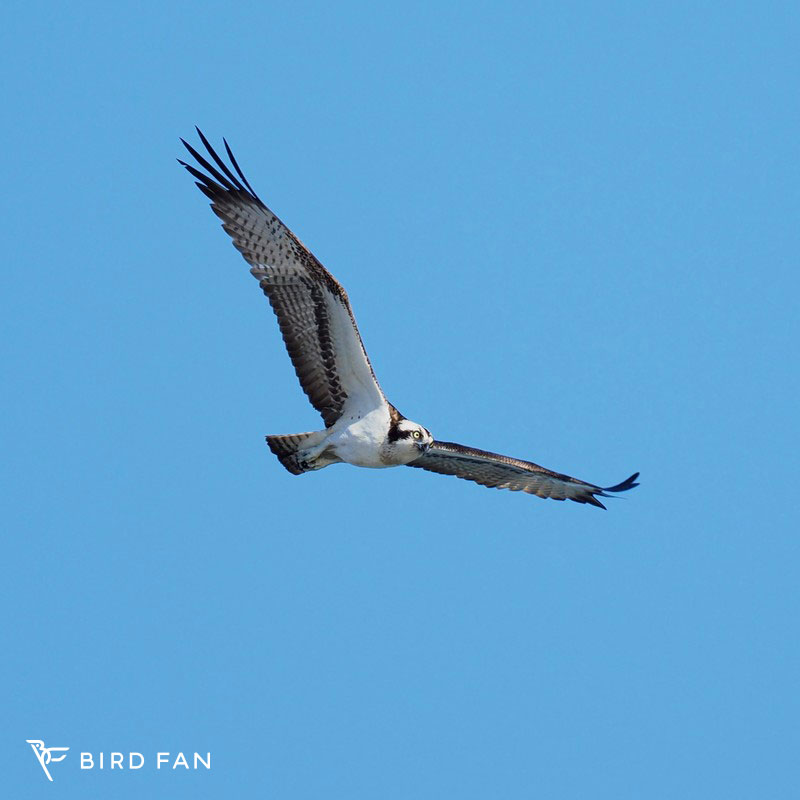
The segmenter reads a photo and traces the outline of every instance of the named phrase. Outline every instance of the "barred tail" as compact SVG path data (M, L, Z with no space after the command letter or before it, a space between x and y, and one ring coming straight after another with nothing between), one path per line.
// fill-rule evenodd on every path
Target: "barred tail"
M298 451L314 446L328 431L318 431L298 434L276 435L266 436L266 440L271 450L277 457L285 468L293 474L298 475L314 468L310 466L302 465L298 458Z

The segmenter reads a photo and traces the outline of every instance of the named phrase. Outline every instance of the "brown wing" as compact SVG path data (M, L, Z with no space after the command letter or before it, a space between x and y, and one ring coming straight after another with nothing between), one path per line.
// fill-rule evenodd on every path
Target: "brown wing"
M615 486L603 488L566 475L551 471L533 463L448 442L435 441L425 455L412 462L408 466L470 480L487 487L530 493L539 497L560 500L568 499L580 503L586 503L602 508L606 508L596 497L609 497L613 493L625 491L637 486L638 472Z
M205 172L178 160L197 180L197 185L211 201L212 210L223 222L222 226L251 267L251 272L268 298L277 317L284 341L302 387L315 409L320 412L327 428L334 424L346 407L362 414L386 402L366 354L345 290L300 241L258 197L244 176L226 141L224 146L236 175L218 155L198 128L198 133L216 167L182 139L184 145Z

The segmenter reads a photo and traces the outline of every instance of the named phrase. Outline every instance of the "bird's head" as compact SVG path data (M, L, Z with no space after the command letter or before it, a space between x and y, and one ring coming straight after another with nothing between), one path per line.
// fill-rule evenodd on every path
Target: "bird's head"
M424 454L432 445L434 438L428 430L419 424L407 419L402 419L392 426L389 431L388 438L393 457L401 463L409 463Z

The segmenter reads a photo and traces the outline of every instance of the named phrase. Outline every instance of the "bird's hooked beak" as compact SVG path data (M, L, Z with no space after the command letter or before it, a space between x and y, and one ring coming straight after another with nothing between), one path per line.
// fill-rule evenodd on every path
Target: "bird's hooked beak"
M431 446L430 443L429 443L420 442L416 444L417 449L423 454L427 452Z

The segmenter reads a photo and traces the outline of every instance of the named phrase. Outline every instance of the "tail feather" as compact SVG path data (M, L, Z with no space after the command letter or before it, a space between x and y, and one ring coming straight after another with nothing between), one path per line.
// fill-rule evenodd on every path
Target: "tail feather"
M323 432L307 432L307 433L266 436L266 440L271 450L277 457L285 468L293 474L298 475L312 468L303 466L298 458L298 451L313 446L317 437Z

